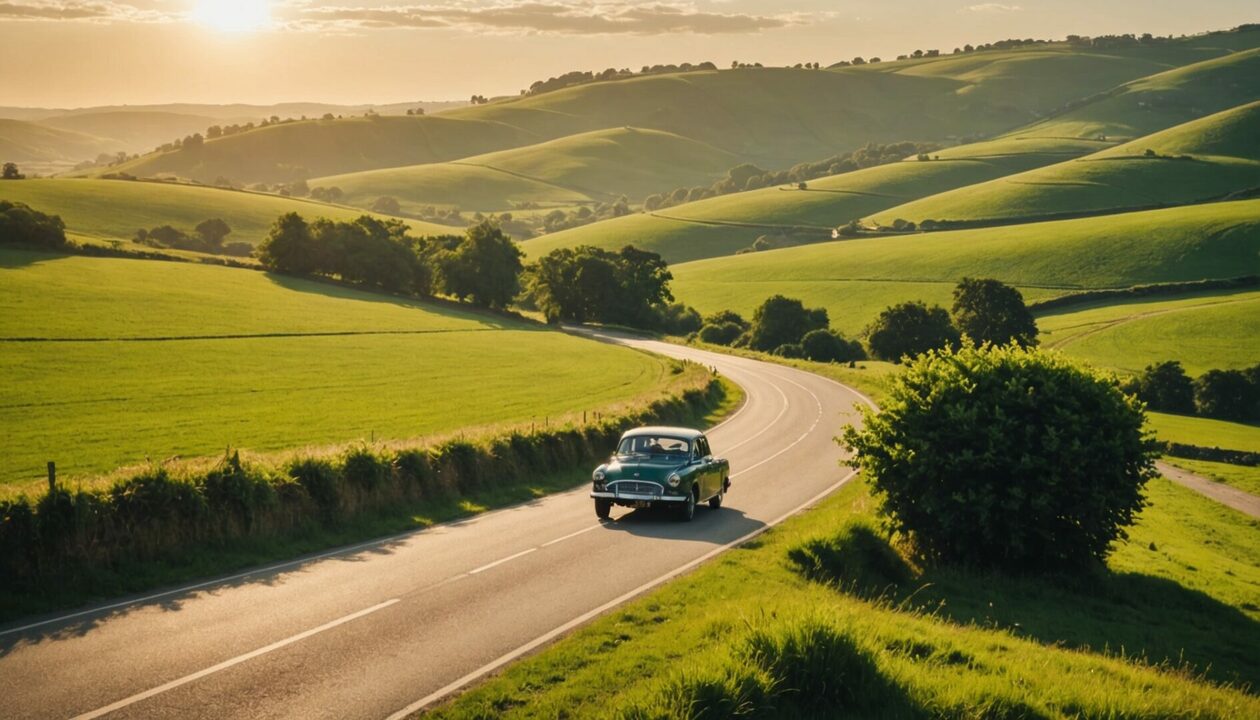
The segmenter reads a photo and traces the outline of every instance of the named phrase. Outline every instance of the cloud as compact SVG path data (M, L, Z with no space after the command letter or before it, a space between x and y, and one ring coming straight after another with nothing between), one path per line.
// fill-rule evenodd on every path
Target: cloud
M1000 3L984 3L982 4L972 5L964 8L965 11L977 13L1009 13L1022 11L1022 7L1018 5L1008 5Z
M503 3L482 7L463 5L428 5L368 7L305 7L294 10L289 26L298 29L411 28L454 28L483 31L578 35L623 34L652 35L672 33L715 34L749 33L801 23L800 15L763 15L698 11L692 6L662 3L642 4L587 1L570 3L523 1Z
M59 2L0 2L0 21L11 20L45 21L54 20L100 22L161 22L172 18L154 10L142 10L134 6L103 0L67 0Z

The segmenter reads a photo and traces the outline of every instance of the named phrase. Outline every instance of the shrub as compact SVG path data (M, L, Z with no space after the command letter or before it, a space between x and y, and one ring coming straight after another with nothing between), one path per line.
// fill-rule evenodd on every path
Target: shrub
M923 354L893 381L885 407L877 414L863 408L865 427L848 427L842 438L879 497L882 511L892 529L906 535L925 559L1022 571L1082 567L1104 559L1143 505L1142 487L1153 475L1159 445L1143 432L1144 416L1139 401L1121 392L1113 380L1056 355L1015 347L966 347Z
M866 355L864 350L859 342L848 340L835 331L820 329L807 333L802 339L801 344L805 358L819 362L846 362L865 359Z
M928 307L922 302L908 302L886 308L865 331L872 355L879 359L895 362L933 350L955 347L961 338L945 310L938 306Z
M659 327L662 331L671 335L686 335L701 329L702 320L698 311L691 307L679 302L680 303L672 303L661 308L659 312Z
M1166 361L1147 366L1142 373L1126 385L1126 390L1130 390L1152 410L1176 413L1191 414L1195 413L1195 386L1178 361Z
M772 354L785 358L796 359L804 359L806 356L804 347L799 343L788 343L775 348Z
M1035 320L1024 302L1022 294L1016 289L993 279L964 278L953 291L954 301L951 312L954 323L961 333L970 337L977 343L1007 344L1013 342L1026 346L1035 344L1038 331Z
M706 324L700 330L698 335L700 340L707 343L729 346L739 338L743 331L738 325L729 322L718 324Z
M772 351L783 345L799 343L805 334L813 330L827 327L830 323L824 308L806 309L800 300L791 299L781 295L774 295L766 300L755 311L750 329L749 345L753 350Z
M1194 383L1195 401L1200 414L1214 418L1235 421L1245 421L1260 418L1260 388L1250 380L1247 373L1234 370L1211 370L1198 378Z
M742 316L735 312L729 309L716 312L703 318L704 325L720 325L726 323L731 323L736 325L742 330L749 330L750 324Z

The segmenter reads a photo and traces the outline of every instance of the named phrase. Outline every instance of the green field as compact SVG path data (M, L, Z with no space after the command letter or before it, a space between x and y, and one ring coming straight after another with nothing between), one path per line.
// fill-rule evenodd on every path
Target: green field
M55 460L64 476L98 473L149 459L213 454L230 445L263 452L364 439L408 438L461 428L552 417L592 409L658 392L670 375L663 361L647 355L525 325L442 307L250 271L179 263L55 256L0 250L0 371L8 380L0 388L0 485L34 488L47 460ZM16 343L12 338L44 338Z
M656 714L681 681L705 686L710 699L734 682L735 653L750 632L781 629L811 618L851 636L878 673L873 683L853 688L860 701L880 698L857 717L1162 717L1228 718L1260 715L1253 689L1260 675L1256 658L1260 549L1254 541L1257 522L1160 478L1147 486L1151 504L1108 563L1109 570L1082 582L1059 577L1012 579L957 570L923 571L901 590L884 591L879 580L847 590L805 580L788 560L788 551L810 541L831 542L847 524L872 525L872 502L863 483L855 482L811 511L597 621L479 685L431 713L438 718L604 716L613 707L637 717L684 717L686 710Z
M928 219L956 221L1014 221L1078 212L1103 213L1158 206L1201 202L1260 186L1260 145L1255 139L1260 130L1260 101L1179 125L1091 155L927 197L875 213L867 220L889 226L898 218L918 223Z
M20 201L40 211L61 216L69 231L107 239L131 239L138 229L168 224L189 232L203 220L221 218L233 229L226 241L259 243L280 215L295 211L310 221L321 216L346 222L364 214L363 210L280 196L176 184L83 179L42 179L0 183L0 200ZM407 221L416 235L458 234L461 229L419 221Z
M738 157L708 145L665 132L627 127L579 134L535 145L470 157L453 162L400 167L313 179L309 185L342 188L347 204L369 207L379 196L395 196L407 211L426 205L455 206L465 210L508 211L516 201L565 205L577 202L608 201L625 194L636 201L654 192L667 192L679 185L708 185L739 161Z
M672 267L675 296L705 313L728 308L747 314L771 294L781 293L829 310L833 326L851 335L861 330L876 314L890 304L916 299L948 305L954 285L963 277L992 277L1021 288L1028 301L1086 288L1124 287L1137 284L1230 277L1260 272L1260 201L1251 200L1039 224L840 241L687 263Z
M1043 315L1038 318L1042 346L1057 349L1098 366L1112 368L1125 373L1137 373L1148 365L1165 360L1178 360L1192 377L1212 369L1242 369L1260 363L1260 291L1197 295L1186 298L1119 302L1103 306Z
M1197 417L1151 412L1148 415L1151 426L1162 440L1210 448L1216 447L1233 450L1260 453L1260 426Z

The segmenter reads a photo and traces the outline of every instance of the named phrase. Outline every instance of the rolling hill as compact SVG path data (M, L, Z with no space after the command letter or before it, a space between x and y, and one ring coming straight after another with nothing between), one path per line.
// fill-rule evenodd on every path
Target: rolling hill
M40 211L61 216L69 231L105 239L130 239L140 227L148 229L165 223L187 231L209 218L221 218L233 229L228 241L259 243L279 215L295 211L309 219L324 217L339 220L352 220L366 211L300 199L222 189L165 183L83 179L40 179L0 183L0 199L22 202ZM462 229L411 220L407 221L418 235L460 234Z
M834 69L752 68L646 76L590 84L451 110L438 116L295 122L216 139L199 148L145 156L122 169L141 176L167 173L209 182L221 174L239 182L288 180L458 159L586 132L628 126L669 132L710 145L766 167L781 167L878 142L990 136L1027 124L1071 102L1148 75L1234 52L1233 46L1260 46L1260 31L1193 37L1155 45L1097 51L1064 44L897 63Z
M481 425L523 421L596 408L658 392L672 376L664 359L492 316L253 271L183 263L60 256L0 248L0 371L7 379L0 387L0 491L33 488L50 458L69 476L101 472L146 460L220 453L227 444L255 451L275 451L365 439L407 438Z
M196 133L205 134L207 127L221 122L209 116L162 112L126 111L109 111L105 112L71 114L43 119L39 121L41 125L95 136L112 141L115 150L131 153L147 152L159 145Z
M12 162L43 165L73 163L93 159L100 153L117 151L116 142L109 139L21 120L0 119L0 162Z
M413 210L422 205L448 205L470 210L508 210L516 202L567 204L610 200L624 194L636 199L673 186L674 182L689 185L710 183L738 161L738 157L708 145L669 133L627 127L582 133L530 146L464 158L455 162L426 164L311 179L310 186L341 187L348 205L370 206L381 195L395 196L405 208Z
M1074 213L1103 213L1207 201L1260 186L1260 101L1185 123L1088 156L924 198L874 214L868 220L887 226L898 218L918 223L927 220L989 223L1026 221Z
M706 313L729 308L747 315L770 294L781 293L829 310L832 326L851 336L859 333L885 306L912 299L949 306L953 287L962 277L993 277L1020 288L1028 301L1060 295L1073 290L1260 274L1260 199L1025 225L840 241L673 265L675 297Z

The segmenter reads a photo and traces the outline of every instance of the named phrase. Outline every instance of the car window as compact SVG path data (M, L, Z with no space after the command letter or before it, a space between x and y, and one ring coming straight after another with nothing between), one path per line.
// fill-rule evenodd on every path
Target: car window
M639 435L622 439L617 451L619 455L650 455L687 457L691 451L691 444L685 439L666 436Z
M696 440L696 442L698 449L697 453L698 457L702 458L710 456L712 454L706 438L702 437Z

